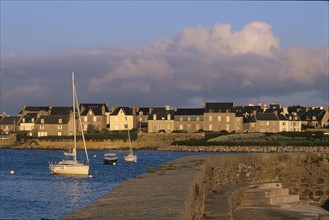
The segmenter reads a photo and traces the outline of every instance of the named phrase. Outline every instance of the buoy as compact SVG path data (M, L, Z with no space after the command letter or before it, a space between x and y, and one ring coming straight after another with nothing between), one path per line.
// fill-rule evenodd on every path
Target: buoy
M91 176L93 175L89 175L89 178L93 177Z
M11 175L15 174L14 170L11 170L10 173Z
M114 165L116 165L115 161L113 164Z
M96 155L93 156L96 158Z

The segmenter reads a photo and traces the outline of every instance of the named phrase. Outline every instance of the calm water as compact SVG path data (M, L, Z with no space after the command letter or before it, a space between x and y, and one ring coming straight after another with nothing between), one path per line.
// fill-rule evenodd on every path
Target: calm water
M103 154L108 151L88 151L91 163L90 172L91 177L85 178L79 178L56 176L50 175L48 165L48 161L60 161L63 157L62 151L32 150L18 150L0 149L0 219L59 219L68 214L98 199L103 195L111 191L113 187L126 180L146 172L148 167L156 167L168 161L184 156L201 153L181 152L141 151L136 152L138 156L138 163L128 163L123 161L123 156L126 152L120 151L116 151L119 157L118 164L114 166L103 164ZM9 174L11 170L15 171L14 175ZM82 150L77 153L83 155Z

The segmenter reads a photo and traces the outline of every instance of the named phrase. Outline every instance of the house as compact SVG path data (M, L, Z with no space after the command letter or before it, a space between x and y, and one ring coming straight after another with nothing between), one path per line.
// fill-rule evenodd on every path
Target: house
M285 115L288 120L288 131L297 132L301 132L302 128L302 124L300 119L297 115L296 113L291 113L293 114L287 114Z
M153 108L153 109L148 118L148 132L151 133L164 132L169 133L173 131L174 129L174 123L175 111L173 110L169 110L169 107L165 107L163 108Z
M235 105L233 104L235 103L213 103L205 102L204 105L204 130L207 131L220 131L225 130L229 132L236 131L237 131L237 125L238 121L236 121L236 114L234 110ZM243 121L241 117L239 120L239 131L242 131L243 127Z
M136 127L134 118L133 111L130 107L117 107L110 115L110 127L109 125L110 131L123 131L128 129L130 130Z
M258 113L255 115L251 116L249 123L249 132L270 132L275 133L280 131L280 123L277 114L273 113Z
M26 113L22 118L20 123L19 126L19 130L21 131L28 132L28 136L32 136L32 130L34 129L36 118L37 120L38 114L36 113Z
M69 115L71 116L65 115L43 115L36 119L35 124L33 131L38 137L51 136L66 136L73 135L73 113Z
M0 121L0 133L4 133L8 134L11 133L15 133L19 131L19 125L21 118L18 116L4 116Z
M107 104L80 104L80 113L82 126L84 131L91 130L101 131L106 129L109 127L110 115L109 109ZM80 126L77 130L81 131Z
M315 127L315 128L327 126L329 118L329 112L322 108L314 108L306 111L302 114L301 113L300 118L302 122L302 124Z
M203 126L204 122L203 121L204 108L179 108L175 110L174 123L174 130L179 131L184 131L190 133L195 132L199 132L199 131L204 129Z
M147 132L148 123L148 119L149 115L153 109L154 108L148 107L133 107L133 111L135 118L135 123L137 127L140 131L142 130L146 130Z

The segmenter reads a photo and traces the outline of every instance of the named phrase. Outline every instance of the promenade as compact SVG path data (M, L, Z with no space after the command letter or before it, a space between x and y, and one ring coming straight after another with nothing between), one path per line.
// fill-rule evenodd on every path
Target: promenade
M328 175L329 167L329 154L228 154L215 156L190 156L171 161L154 170L150 169L147 173L125 182L114 188L112 192L105 195L99 200L63 218L66 219L180 219L184 220L195 219L265 219L318 219L325 220L329 219L329 213L318 206L328 200L329 180ZM294 205L288 206L271 206L271 204L242 206L243 202L243 194L251 184L256 183L268 182L270 181L280 181L285 188L289 189L290 194L294 194ZM303 200L308 202L299 202L299 198ZM305 191L311 191L307 195Z

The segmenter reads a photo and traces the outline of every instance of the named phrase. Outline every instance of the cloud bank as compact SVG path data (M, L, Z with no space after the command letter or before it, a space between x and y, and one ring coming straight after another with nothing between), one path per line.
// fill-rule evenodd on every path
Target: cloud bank
M20 108L23 104L36 105L70 105L70 70L75 68L78 93L81 102L104 102L109 99L110 105L136 105L153 106L166 105L187 106L201 107L203 99L218 101L236 101L239 105L257 101L278 102L285 104L318 105L328 105L328 46L324 48L315 48L299 45L284 49L280 48L279 40L272 31L271 25L257 20L248 24L239 31L232 31L230 24L217 24L210 28L200 26L183 30L172 39L161 39L155 42L135 48L113 48L86 50L75 50L50 53L46 55L15 55L2 57L1 68L3 75L3 97L2 112L6 106Z

